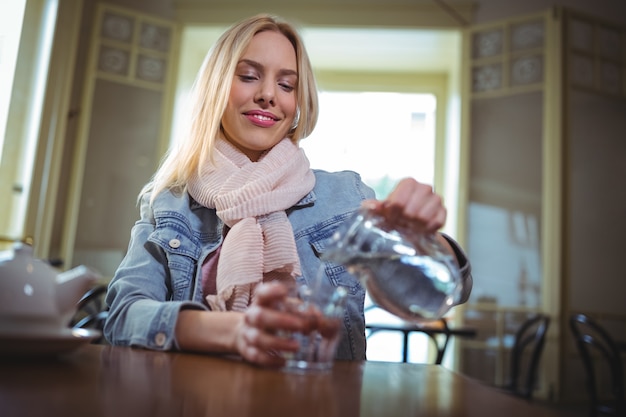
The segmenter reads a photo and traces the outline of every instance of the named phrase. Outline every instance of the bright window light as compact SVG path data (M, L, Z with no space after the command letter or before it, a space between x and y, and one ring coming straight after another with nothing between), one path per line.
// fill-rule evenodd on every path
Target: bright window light
M436 97L431 94L415 94L388 92L320 92L320 115L318 123L312 135L302 140L301 145L311 162L311 167L330 171L351 170L358 172L366 183L376 190L378 198L384 198L401 178L409 176L426 183L433 184L434 178L435 125Z
M1 158L5 135L9 107L17 57L18 53L26 0L13 0L2 5L0 13L0 90L3 94L0 94L0 160Z
M375 189L378 199L384 199L401 178L409 176L425 183L434 184L436 96L429 94L382 92L320 92L320 114L318 124L312 135L300 142L311 163L311 167L330 171L351 170L358 172L365 183ZM402 335L382 332L368 339L367 355L369 360L401 361ZM413 335L410 339L410 362L426 362L428 355L428 341L426 335ZM379 308L373 308L366 311L366 321L381 323L398 323L401 319ZM372 305L371 299L366 297L366 308Z

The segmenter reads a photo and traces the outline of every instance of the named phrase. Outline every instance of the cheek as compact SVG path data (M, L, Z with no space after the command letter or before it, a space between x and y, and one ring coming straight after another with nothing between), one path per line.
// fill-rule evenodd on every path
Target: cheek
M285 98L282 103L282 108L284 113L286 117L293 120L295 118L297 106L295 94L294 96L290 96Z
M221 122L223 127L226 131L230 130L231 125L234 118L235 109L233 107L230 102L228 102L226 107L222 116Z
M241 89L236 88L233 86L229 95L229 97L224 113L222 117L222 124L226 126L230 124L229 121L234 120L239 111L240 104L242 100L242 94Z
M233 83L229 96L228 102L226 107L231 110L237 108L246 101L246 93L245 89L238 87L237 83Z

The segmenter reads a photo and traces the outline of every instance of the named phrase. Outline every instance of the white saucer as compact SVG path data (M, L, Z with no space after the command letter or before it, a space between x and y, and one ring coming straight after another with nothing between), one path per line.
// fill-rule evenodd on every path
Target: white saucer
M60 329L62 330L41 334L31 334L19 332L11 333L0 333L0 355L36 356L61 354L69 352L101 336L101 332L93 329L73 328Z

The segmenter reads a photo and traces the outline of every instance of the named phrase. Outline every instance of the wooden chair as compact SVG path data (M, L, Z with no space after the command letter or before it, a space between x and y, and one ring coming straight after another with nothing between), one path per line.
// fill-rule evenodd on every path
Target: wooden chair
M532 398L537 376L539 364L545 342L546 335L550 322L550 318L546 315L542 314L538 314L526 320L519 328L516 333L513 347L511 351L509 378L506 384L500 388L509 393L527 400L531 400Z
M624 405L624 373L620 349L610 334L592 318L584 314L575 314L570 317L570 327L573 335L585 369L587 390L590 399L589 416L605 415L624 416L626 412ZM608 368L611 382L609 393L600 393L599 383L596 371Z

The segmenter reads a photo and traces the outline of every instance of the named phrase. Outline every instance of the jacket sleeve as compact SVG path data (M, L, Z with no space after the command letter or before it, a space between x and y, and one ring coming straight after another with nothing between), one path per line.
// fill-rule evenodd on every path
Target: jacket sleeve
M172 288L171 275L165 250L151 238L156 229L154 214L147 194L141 201L141 218L136 222L131 231L131 236L127 252L109 285L106 300L109 311L104 328L104 334L109 343L116 345L133 346L157 350L168 350L177 348L175 337L175 329L179 311L186 308L205 309L204 305L188 301L172 301Z

